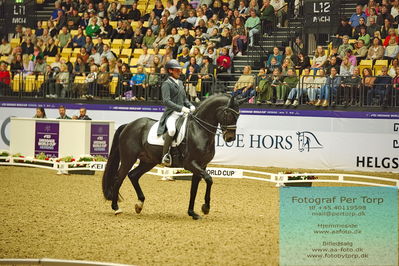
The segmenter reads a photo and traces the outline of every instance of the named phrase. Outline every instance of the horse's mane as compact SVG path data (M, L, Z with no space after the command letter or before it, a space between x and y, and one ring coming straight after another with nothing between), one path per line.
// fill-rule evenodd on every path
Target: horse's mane
M230 95L226 94L216 94L209 97L200 103L196 111L195 111L196 113L204 109L207 109L209 105L214 103L216 101L223 101L227 103L227 102L231 97Z

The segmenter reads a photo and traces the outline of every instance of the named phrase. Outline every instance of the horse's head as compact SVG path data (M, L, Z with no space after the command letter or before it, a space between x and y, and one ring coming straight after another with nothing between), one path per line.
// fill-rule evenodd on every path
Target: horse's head
M239 105L243 102L235 100L235 97L231 97L228 102L226 106L222 106L218 111L217 115L218 119L222 132L224 141L229 142L234 141L236 137L236 130L237 126L236 126L239 115Z

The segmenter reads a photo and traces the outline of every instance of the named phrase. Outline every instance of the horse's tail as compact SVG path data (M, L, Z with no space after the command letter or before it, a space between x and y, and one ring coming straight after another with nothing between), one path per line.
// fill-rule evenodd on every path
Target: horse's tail
M112 200L113 198L113 189L115 182L117 178L117 173L119 166L120 159L119 146L119 138L122 131L126 126L128 124L124 124L117 129L114 135L110 153L108 159L103 176L102 181L102 187L104 196L106 200Z

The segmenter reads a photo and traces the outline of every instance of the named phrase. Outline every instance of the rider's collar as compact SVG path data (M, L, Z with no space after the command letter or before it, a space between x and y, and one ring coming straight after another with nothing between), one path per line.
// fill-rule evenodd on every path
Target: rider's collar
M173 81L178 85L179 85L178 80L179 79L176 79L172 76L168 77Z

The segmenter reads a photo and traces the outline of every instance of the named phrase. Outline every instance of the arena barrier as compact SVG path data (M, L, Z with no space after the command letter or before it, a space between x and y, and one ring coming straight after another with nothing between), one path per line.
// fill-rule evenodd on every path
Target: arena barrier
M231 178L252 180L275 183L276 187L281 187L291 183L338 183L363 185L385 187L395 187L399 190L399 179L395 179L372 176L361 175L341 173L292 173L288 174L282 173L274 173L242 169L212 167L208 167L207 171L212 177L219 178ZM57 174L68 174L75 171L104 171L106 162L60 162L49 160L41 160L8 156L4 156L0 158L0 165L22 166L42 168L57 171ZM163 177L190 177L192 173L182 168L176 168L154 167L148 174ZM305 178L302 180L288 180L293 176ZM317 176L317 179L304 179L308 176Z

